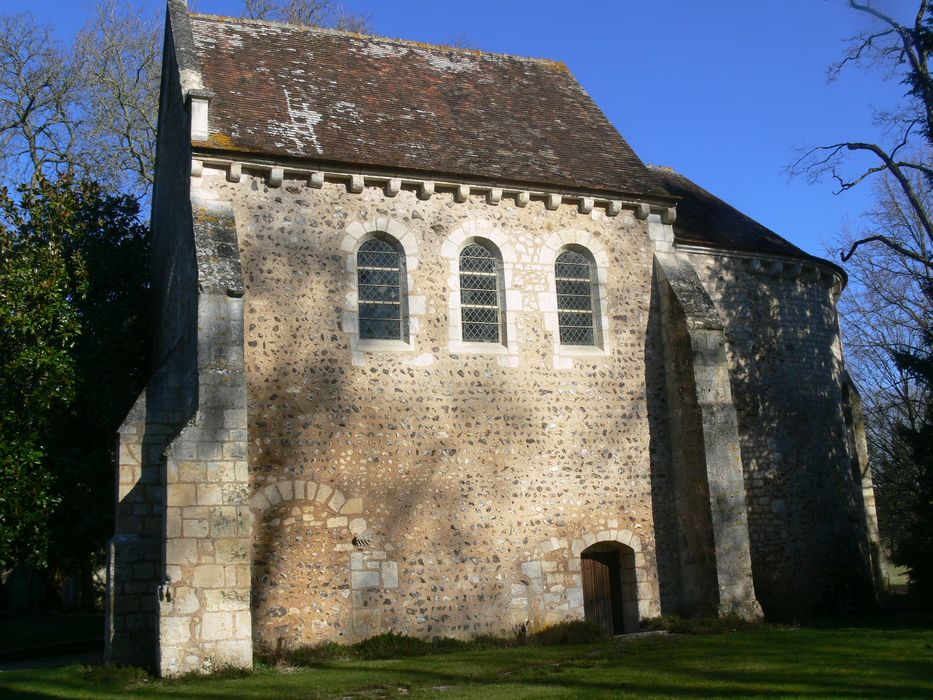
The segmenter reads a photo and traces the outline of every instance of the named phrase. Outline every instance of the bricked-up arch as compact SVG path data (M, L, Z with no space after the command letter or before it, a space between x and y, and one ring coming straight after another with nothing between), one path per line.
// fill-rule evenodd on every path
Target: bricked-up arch
M280 638L291 644L306 644L327 641L354 642L384 631L378 602L398 586L398 563L387 556L378 534L374 536L366 519L363 499L346 495L328 484L302 479L286 479L264 486L250 497L250 507L255 515L254 557L264 557L264 563L254 562L254 637L262 643L274 645ZM295 589L292 593L275 591L271 562L275 562L285 587ZM305 589L295 588L296 581Z
M339 244L340 251L345 257L345 293L341 322L342 331L349 335L353 365L366 365L367 354L384 352L413 353L417 346L416 340L421 328L421 320L425 312L425 296L412 293L415 288L414 271L418 268L420 260L419 255L418 236L402 221L388 217L377 217L373 219L352 222L345 228ZM405 330L401 339L361 339L359 329L358 254L360 246L370 238L380 238L396 243L402 258L402 277Z
M303 500L316 501L325 505L336 516L348 517L357 515L362 522L351 528L351 532L358 534L366 531L366 522L361 516L363 505L362 498L356 497L347 498L342 492L327 484L319 484L312 480L281 480L257 490L249 499L250 507L260 515L269 508L283 501ZM349 526L348 522L339 520L339 524Z

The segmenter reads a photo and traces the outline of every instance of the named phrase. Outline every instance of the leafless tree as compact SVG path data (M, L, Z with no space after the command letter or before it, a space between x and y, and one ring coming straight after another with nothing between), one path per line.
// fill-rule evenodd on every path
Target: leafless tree
M76 53L84 57L82 76L84 81L83 110L89 129L86 136L96 156L95 168L99 178L144 198L153 182L160 74L162 25L161 17L141 15L137 8L112 0L104 0L95 9L95 15L78 35L75 46Z
M67 55L54 40L49 27L38 25L32 15L0 16L0 172L7 181L28 179L44 174L49 175L84 163L80 153L82 133L85 127L79 107L81 96L82 66L79 60Z
M933 213L916 188L915 182L929 182L933 177L933 165L930 158L933 141L933 82L929 73L928 56L933 39L933 20L927 0L919 0L916 15L908 22L902 22L876 8L868 1L849 0L849 7L871 18L874 26L852 38L848 51L842 60L830 68L830 79L849 66L879 65L887 71L887 77L900 79L911 88L904 102L895 111L875 113L876 122L890 138L886 144L854 140L807 148L790 168L791 174L805 174L815 181L827 176L835 183L837 193L845 192L874 177L883 175L900 189L904 203L910 210L922 232L923 245L911 248L880 230L870 230L852 238L841 256L844 262L849 261L862 245L874 244L888 248L895 253L933 271ZM868 158L853 165L849 156L862 155Z
M901 425L918 431L924 419L930 389L894 360L896 353L922 354L925 339L933 326L933 306L930 295L923 292L933 284L932 271L912 257L902 255L893 247L871 241L860 254L852 256L846 266L851 285L840 301L849 370L861 390L867 421L867 434L882 531L889 543L903 541L908 522L902 515L919 493L919 471L899 436ZM922 257L927 249L925 231L899 183L890 175L884 174L874 183L875 207L865 214L863 225L896 243L898 247L915 251ZM911 187L927 211L933 203L933 190L925 176L913 173ZM840 242L845 252L864 235L862 228L844 233Z
M103 1L71 47L65 49L56 42L49 27L38 25L30 14L0 16L0 174L7 184L69 170L145 198L152 181L159 78L161 19L141 17L136 8L110 0Z
M371 31L369 17L349 12L343 4L334 0L244 0L244 16L254 19L280 21L298 25L327 27L366 34Z
M929 419L932 385L915 369L929 356L933 310L933 165L933 88L927 60L933 47L933 15L928 0L916 0L916 14L902 20L876 8L870 0L848 0L849 7L868 18L871 28L853 37L842 60L829 68L830 81L849 68L881 68L886 79L895 79L908 87L905 97L893 110L874 113L882 138L876 141L850 140L805 149L789 171L817 180L829 177L839 194L857 187L874 187L874 207L839 238L840 255L852 281L840 304L847 347L847 365L860 386L866 411L868 440L882 532L898 560L911 566L912 586L917 562L930 555L924 551L918 558L913 529L926 518L922 494L929 492L929 469L916 447Z

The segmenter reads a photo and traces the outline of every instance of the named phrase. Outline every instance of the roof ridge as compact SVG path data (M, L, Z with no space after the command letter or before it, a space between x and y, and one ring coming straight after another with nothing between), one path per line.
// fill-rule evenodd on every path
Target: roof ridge
M437 50L506 59L546 64L564 71L569 71L564 61L541 57L526 56L461 47L442 44L436 44L407 39L314 26L304 25L271 20L262 20L240 17L192 12L188 15L194 19L221 21L234 24L281 27L313 33L343 36L364 40L374 40L428 50Z

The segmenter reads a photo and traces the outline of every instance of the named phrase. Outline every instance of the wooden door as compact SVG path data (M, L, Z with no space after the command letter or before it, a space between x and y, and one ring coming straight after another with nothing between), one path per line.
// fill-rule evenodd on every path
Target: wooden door
M583 587L585 621L601 626L610 635L623 633L622 603L619 558L617 552L595 552L593 553L584 553L581 558L581 572Z

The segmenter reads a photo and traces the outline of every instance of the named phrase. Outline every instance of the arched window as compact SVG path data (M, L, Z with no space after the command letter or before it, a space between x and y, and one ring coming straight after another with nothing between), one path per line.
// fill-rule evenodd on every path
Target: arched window
M593 284L594 265L588 256L575 250L566 250L557 257L555 264L555 272L560 343L568 345L596 345L597 339L594 324L596 302Z
M403 286L404 258L400 246L382 238L371 238L360 245L357 255L357 264L359 335L360 339L406 339Z
M502 286L500 281L501 265L498 253L483 243L474 242L469 244L461 251L459 260L462 338L463 342L477 342L500 343L504 342L503 320Z

